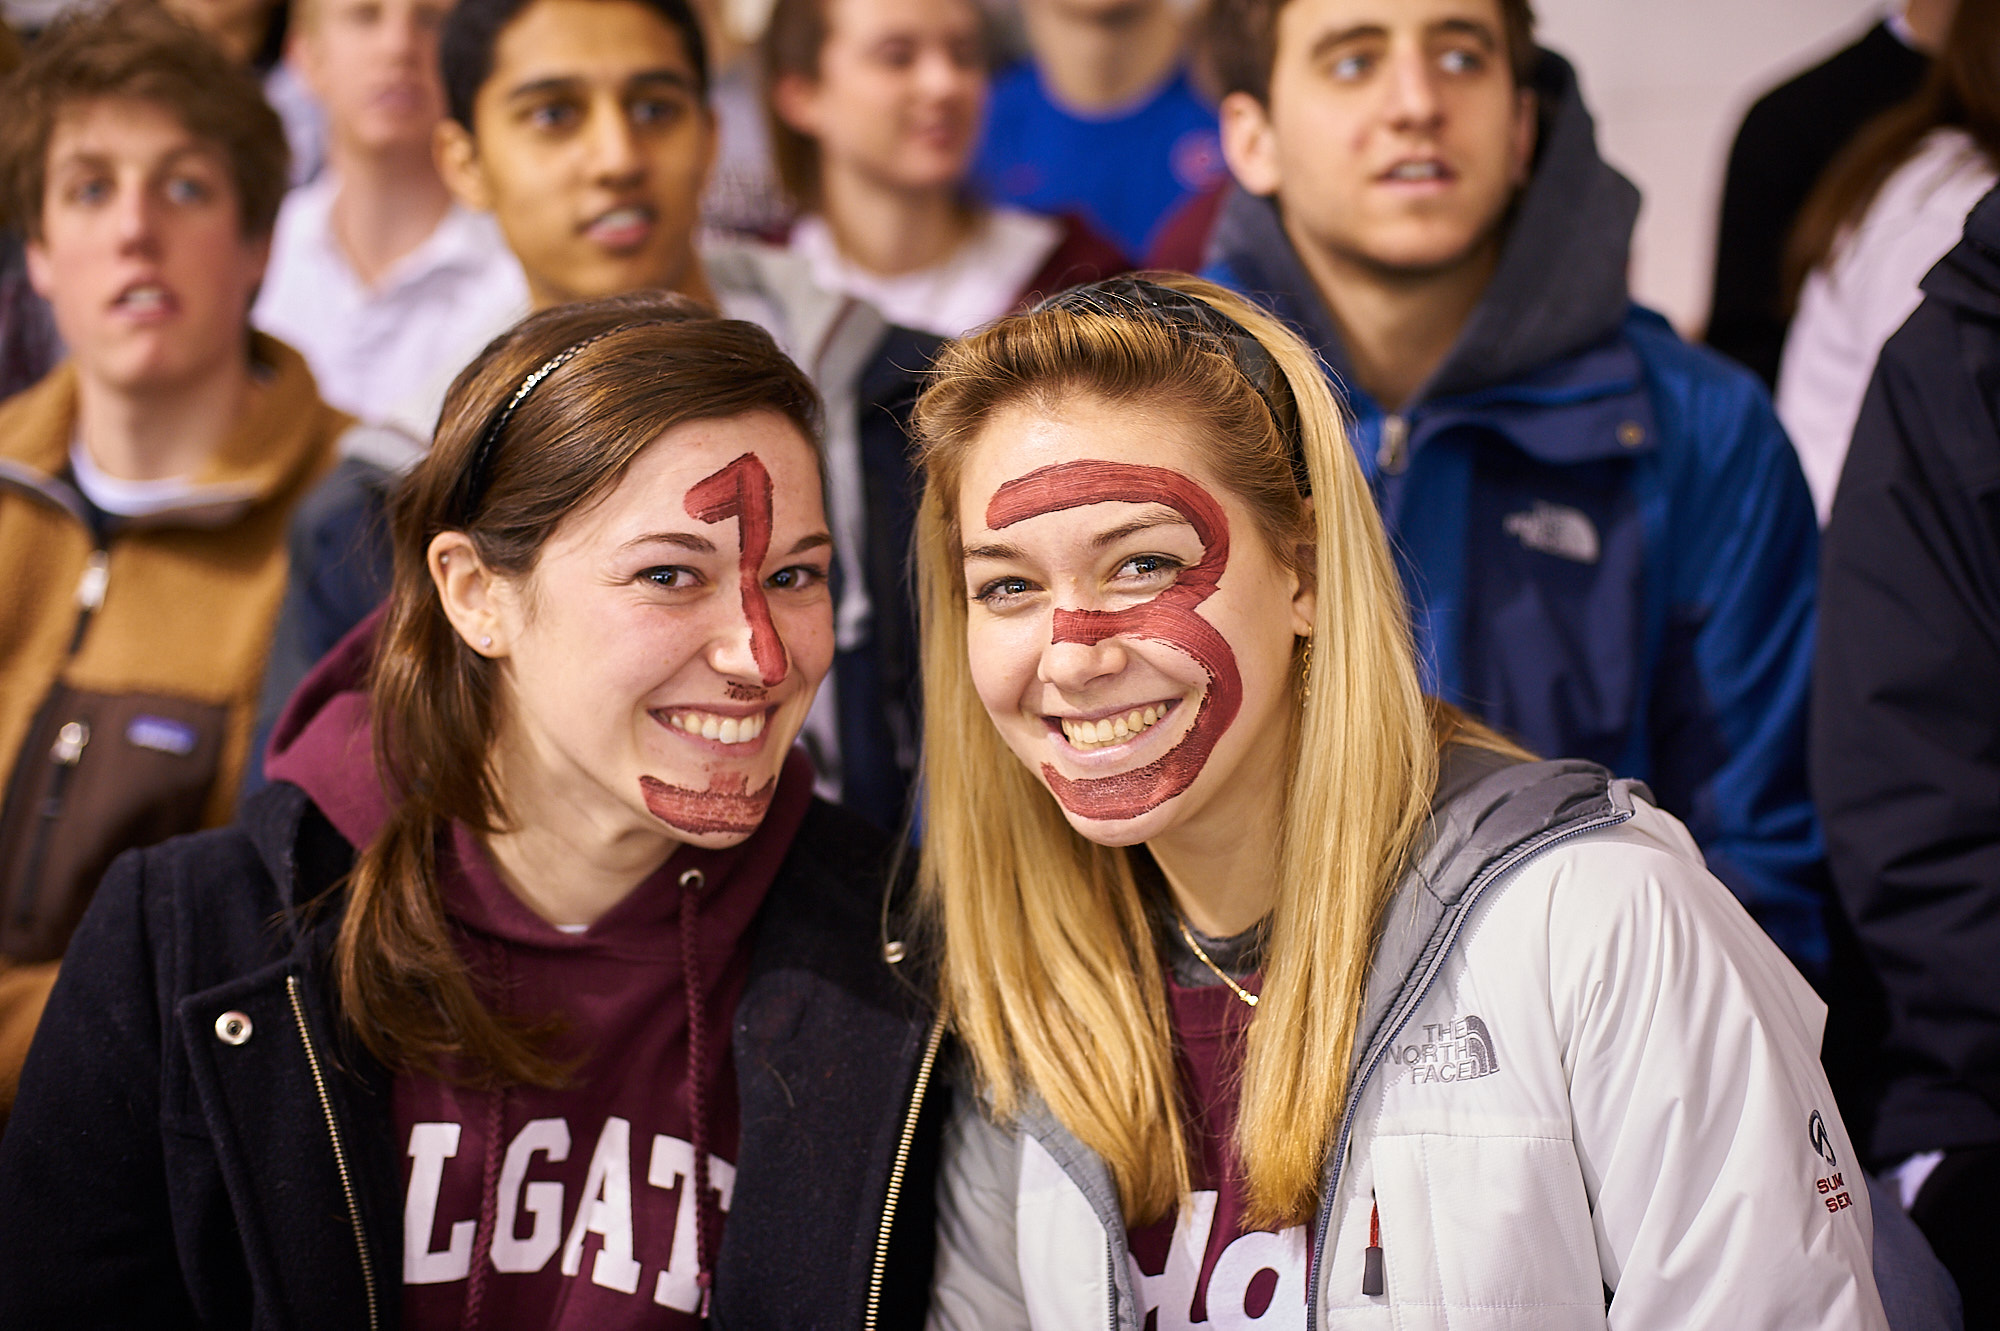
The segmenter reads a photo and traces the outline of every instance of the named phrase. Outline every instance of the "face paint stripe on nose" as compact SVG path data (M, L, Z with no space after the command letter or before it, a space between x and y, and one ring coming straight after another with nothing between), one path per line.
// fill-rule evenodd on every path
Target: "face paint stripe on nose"
M742 607L749 626L752 657L766 686L778 684L789 674L785 651L778 635L759 575L769 549L773 523L772 484L768 471L753 453L745 453L691 488L684 503L688 514L700 522L715 524L734 518L739 522L740 545L739 576Z

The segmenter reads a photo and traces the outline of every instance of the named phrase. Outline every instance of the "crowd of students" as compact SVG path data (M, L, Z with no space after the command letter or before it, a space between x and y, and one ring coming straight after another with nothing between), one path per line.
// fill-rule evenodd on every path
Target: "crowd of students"
M0 933L0 1322L176 1325L1181 1327L1271 1325L2000 1327L1987 1183L2000 1171L1994 904L2000 889L2000 200L2000 0L1918 0L1752 108L1731 159L1709 348L1689 344L1627 289L1638 190L1600 156L1574 69L1536 41L1528 0L1019 0L796 0L709 9L682 0L118 0L8 45L0 134Z

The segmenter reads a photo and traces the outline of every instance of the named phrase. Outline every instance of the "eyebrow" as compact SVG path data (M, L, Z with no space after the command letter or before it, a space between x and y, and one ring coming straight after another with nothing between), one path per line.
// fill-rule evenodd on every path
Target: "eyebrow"
M507 92L505 101L512 102L562 95L574 95L583 91L590 81L579 75L553 75L518 85ZM621 92L637 88L661 86L693 96L695 92L695 81L687 73L669 68L641 71L625 79L621 86Z
M829 533L822 531L803 537L788 550L787 556L795 556L818 549L830 547L833 543Z
M1499 49L1498 35L1489 25L1469 18L1446 18L1428 26L1424 35L1428 37L1441 33L1469 36L1490 52ZM1313 58L1353 41L1386 38L1388 30L1380 24L1362 24L1321 34L1310 46L1309 55Z
M1090 545L1093 550L1102 550L1142 531L1171 526L1192 527L1184 515L1163 506L1160 512L1141 516L1091 537ZM965 547L962 553L962 562L982 559L1002 562L1024 558L1021 547L1001 542Z
M190 158L221 169L226 169L223 154L203 143L187 143L171 149L146 165L149 171L170 169ZM50 162L51 169L105 169L116 165L119 156L114 152L92 149L77 149Z
M1163 507L1161 511L1141 516L1097 535L1091 542L1092 548L1101 550L1138 533L1165 526L1192 526L1186 517L1177 511Z
M1022 558L1022 552L1019 547L1004 543L993 543L979 546L967 547L962 551L961 562L969 562L976 559L982 559L996 561L1007 561Z
M696 553L713 554L716 550L714 543L703 536L691 533L674 532L646 533L627 541L620 548L621 552L651 544L664 544Z
M1440 21L1432 26L1431 32L1469 36L1476 40L1489 51L1498 51L1500 42L1498 35L1491 26L1477 20L1465 18L1451 18Z

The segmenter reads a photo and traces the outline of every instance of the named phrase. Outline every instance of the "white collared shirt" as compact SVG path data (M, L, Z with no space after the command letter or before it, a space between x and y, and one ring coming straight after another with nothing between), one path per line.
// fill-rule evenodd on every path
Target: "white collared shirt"
M323 400L366 421L376 420L430 383L460 367L461 329L506 326L529 304L525 278L491 217L453 204L428 238L371 286L361 282L332 232L331 211L339 185L330 172L288 194L276 223L270 266L252 317L256 326L294 347L306 358Z
M807 258L818 285L870 303L891 322L946 337L958 337L1011 311L1063 240L1063 225L1054 219L1003 206L988 209L974 234L943 262L921 270L889 276L869 272L841 254L828 224L818 214L798 218L790 235L790 247Z

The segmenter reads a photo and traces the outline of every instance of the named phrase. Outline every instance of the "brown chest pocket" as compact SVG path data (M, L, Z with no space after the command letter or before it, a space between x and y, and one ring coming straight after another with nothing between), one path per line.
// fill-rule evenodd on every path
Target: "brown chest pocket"
M199 829L218 771L228 707L162 695L91 693L57 684L45 701L17 759L0 814L0 955L22 963L59 959L110 861L123 851Z

